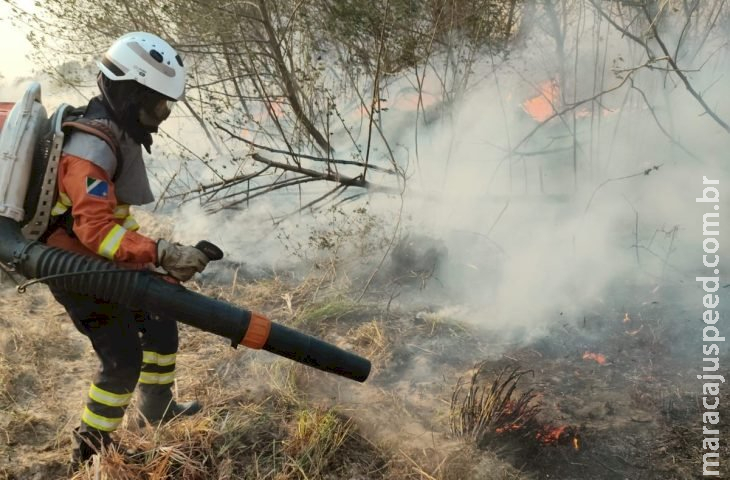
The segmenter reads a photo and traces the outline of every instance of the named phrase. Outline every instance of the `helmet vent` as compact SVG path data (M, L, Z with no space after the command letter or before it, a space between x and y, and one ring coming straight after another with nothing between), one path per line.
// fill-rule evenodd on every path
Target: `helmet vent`
M175 57L180 67L184 67L184 65L182 59L179 54Z
M163 56L161 53L154 49L151 49L149 53L152 58L158 62L161 63L163 62Z

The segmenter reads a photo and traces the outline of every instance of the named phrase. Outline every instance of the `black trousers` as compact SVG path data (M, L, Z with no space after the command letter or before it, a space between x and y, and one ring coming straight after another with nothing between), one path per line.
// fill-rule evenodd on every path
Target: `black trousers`
M119 426L138 382L143 393L147 388L158 393L162 390L170 392L166 397L171 397L171 390L174 380L175 362L178 345L178 330L176 320L155 317L145 312L131 310L121 305L105 302L89 296L50 289L56 300L64 306L77 329L89 338L101 363L90 387L85 408L81 417L81 431L94 431L111 432Z

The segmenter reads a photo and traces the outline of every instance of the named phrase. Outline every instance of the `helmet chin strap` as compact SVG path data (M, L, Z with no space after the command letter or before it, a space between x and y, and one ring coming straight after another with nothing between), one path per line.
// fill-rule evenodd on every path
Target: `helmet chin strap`
M105 105L110 111L110 112L118 122L121 118L120 112L118 112L116 108L113 104L110 94L107 89L106 86L105 78L102 72L99 72L97 76L97 84L100 90L103 101Z
M137 143L143 146L148 153L151 153L152 138L150 133L156 133L159 125L154 127L143 124L141 120L141 107L137 104L133 104L123 109L118 108L117 101L107 87L107 81L101 71L97 78L97 82L102 95L102 101L108 109L117 125Z

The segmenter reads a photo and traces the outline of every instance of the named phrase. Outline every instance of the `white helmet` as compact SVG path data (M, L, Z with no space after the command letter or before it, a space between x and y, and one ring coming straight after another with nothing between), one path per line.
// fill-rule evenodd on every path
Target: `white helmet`
M127 80L133 80L173 100L180 100L184 96L186 72L181 57L167 42L155 35L143 32L132 32L124 35L115 41L104 55L98 65L102 73L112 81Z

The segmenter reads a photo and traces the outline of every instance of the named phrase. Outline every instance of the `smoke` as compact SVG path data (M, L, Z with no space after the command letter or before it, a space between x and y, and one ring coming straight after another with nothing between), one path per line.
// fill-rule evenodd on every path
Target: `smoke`
M301 260L333 253L317 250L326 240L359 242L357 247L338 246L337 254L348 266L347 277L355 282L368 278L377 267L387 271L388 254L401 237L427 236L449 251L423 289L410 289L398 299L406 306L435 304L465 306L465 317L487 328L513 327L536 334L559 319L576 318L621 286L626 293L638 285L650 292L663 285L683 285L688 301L696 301L695 273L701 272L702 208L693 200L700 195L702 175L730 184L727 165L723 160L730 138L662 61L648 67L645 51L599 17L577 8L566 17L579 19L564 32L562 56L557 53L556 38L544 29L522 24L520 40L507 59L481 52L473 62L434 55L427 70L410 71L385 80L368 160L383 167L397 166L407 174L403 196L374 193L337 211L288 215L327 190L322 186L269 194L237 209L212 214L204 202L187 202L174 212L174 239L192 243L204 237L222 246L229 260L256 272L289 269ZM186 179L185 187L210 181L237 168L241 144L225 142L213 149L182 106L165 130L207 161L207 166L166 155L178 147L160 136L148 163L156 181L157 195L169 193L169 178ZM692 85L721 118L730 118L730 107L717 84L730 65L719 33L706 36L696 27L685 32L664 23L664 42L674 48L682 37L678 60ZM331 132L338 158L356 157L358 145L364 153L369 126L351 92L336 100L346 127ZM404 184L393 176L369 171L368 181L400 189ZM540 126L540 120L553 114L552 107L566 112ZM365 207L375 220L369 223L354 211ZM362 169L343 166L339 173L356 176ZM362 85L362 97L368 99L373 85ZM321 164L303 161L303 167L321 168ZM364 233L374 238L368 243L361 241ZM542 105L542 113L531 110L533 105ZM581 102L573 111L566 107Z
M730 137L705 111L674 74L646 67L646 53L604 22L596 25L585 19L577 33L566 32L564 58L557 59L552 38L536 28L506 60L485 54L455 69L449 57L434 57L426 74L411 72L389 79L382 92L382 113L375 121L387 140L386 144L374 128L369 159L374 164L387 167L393 162L407 173L403 196L375 193L367 196L367 212L384 221L369 232L377 249L345 248L337 251L340 259L348 257L346 277L359 289L376 269L387 278L371 288L376 294L401 289L397 302L406 308L438 306L462 313L464 319L486 328L519 331L531 338L558 322L578 320L604 301L619 305L642 292L649 303L670 286L684 293L675 302L697 303L701 293L693 278L702 274L702 207L694 201L702 192L702 175L730 184L730 175L721 155L730 145ZM298 260L317 258L317 243L311 240L319 234L339 235L364 201L343 207L346 213L336 222L337 213L307 211L276 223L272 222L327 190L303 188L303 194L273 195L244 209L206 216L201 206L185 206L178 229L190 242L203 231L226 247L230 259L270 270L294 265ZM697 54L680 56L682 67L692 70L689 80L721 117L730 118L730 108L715 85L730 66L712 38L694 46L686 35L679 51ZM425 285L401 286L387 275L394 246L405 237L443 246L448 253ZM355 154L347 138L354 137L364 151L369 124L361 118L361 108L345 97L339 101L348 128L333 132L338 158ZM539 126L545 115L530 110L531 102L567 112ZM392 176L370 171L368 179L374 184L402 187ZM676 46L670 27L664 42ZM344 167L339 172L355 175L361 171ZM350 241L358 241L358 229L353 229Z
M689 305L702 297L693 277L702 272L702 208L694 200L701 194L703 175L719 180L722 186L730 183L729 169L720 154L730 146L730 137L706 112L675 75L637 67L647 62L644 53L614 30L604 30L599 40L586 33L577 43L569 34L565 44L579 44L577 52L566 47L567 68L560 73L558 61L543 48L551 40L538 32L526 42L525 50L500 63L487 56L472 67L477 84L429 124L403 131L404 120L384 121L384 129L394 134L390 141L409 151L409 177L405 198L406 228L443 240L449 251L437 278L417 301L428 304L438 295L448 303L470 306L464 317L486 328L512 327L535 335L559 321L579 319L598 302L609 300L617 304L643 290L651 302L651 293L669 285L681 288ZM706 92L705 101L727 119L730 108L715 84L727 71L727 59L720 55L710 56L716 46L710 40L694 58L683 57L687 69L698 67L689 77L696 90ZM545 85L562 78L556 98L551 99L557 111L625 83L623 87L554 118L529 136L539 124L525 109L526 100L544 98ZM425 79L427 94L437 93L443 76L436 66ZM381 211L394 213L398 202L381 198L374 202ZM685 40L682 52L698 48ZM606 27L587 23L583 31Z

